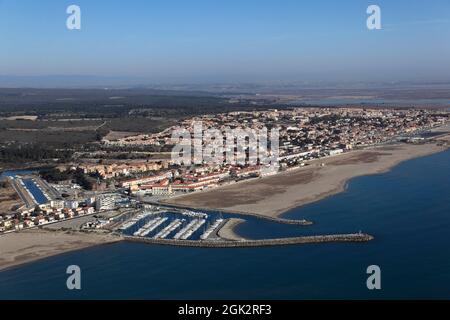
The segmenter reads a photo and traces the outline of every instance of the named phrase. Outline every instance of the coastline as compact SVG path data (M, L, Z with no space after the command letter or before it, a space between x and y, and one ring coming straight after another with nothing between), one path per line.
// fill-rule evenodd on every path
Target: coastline
M0 236L0 272L21 265L64 253L78 250L99 245L114 243L123 239L107 234L102 234L84 233L73 231L68 232L37 229L23 231L11 233Z
M290 209L321 200L330 196L344 191L349 181L356 177L384 173L401 163L405 161L444 151L449 147L439 146L434 143L416 145L405 144L379 147L363 150L354 151L341 155L312 161L309 166L267 177L227 186L220 188L170 199L167 203L175 205L170 200L194 201L198 204L180 204L199 209L218 210L243 214L260 215L272 218L277 218ZM33 229L15 233L11 233L0 236L0 272L21 265L45 258L90 247L122 241L122 238L108 234L77 232L79 231L52 231L45 229ZM244 222L243 219L231 218L217 233L225 240L240 241L245 240L235 232L236 226ZM222 207L207 205L195 199L199 197L204 201L215 201L217 195L223 204L227 202L227 197L237 195L229 207ZM446 135L438 140L449 141L450 136ZM255 194L259 199L254 200Z
M350 180L357 177L384 173L405 161L426 156L446 150L449 148L433 143L424 144L399 144L379 147L363 150L353 151L340 155L323 159L312 160L308 166L270 176L247 181L214 189L168 199L160 203L164 204L185 206L195 209L216 210L232 212L243 214L257 214L278 218L291 209L322 200L328 197L345 191L347 185ZM450 138L445 135L441 140ZM223 206L224 202L230 205Z

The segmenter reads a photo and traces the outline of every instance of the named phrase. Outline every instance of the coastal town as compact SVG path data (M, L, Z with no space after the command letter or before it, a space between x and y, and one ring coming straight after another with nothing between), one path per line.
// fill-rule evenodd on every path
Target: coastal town
M173 148L175 142L171 132L181 127L193 135L195 123L201 123L204 129L215 128L221 133L228 129L259 129L263 127L277 128L279 132L279 150L275 169L258 162L250 163L250 149L246 148L246 162L240 164L199 162L188 166L173 163L165 151L153 159L78 159L57 165L49 170L14 171L2 173L3 190L10 190L15 196L9 211L0 212L0 233L13 232L86 216L94 217L83 228L92 229L114 229L127 221L122 217L133 217L129 213L154 212L146 216L154 215L158 208L148 209L153 205L185 195L203 192L270 176L309 166L311 162L315 162L359 150L363 150L392 143L420 144L433 137L432 130L448 124L450 115L447 111L423 109L307 108L293 108L289 110L246 111L190 117L160 132L152 134L139 134L113 139L104 138L97 144L99 153L107 154L108 147L125 149L137 146L161 147L164 151ZM188 233L191 227L195 227L194 231L204 229L203 233L198 235L198 240L205 240L216 233L223 224L223 218L217 217L209 220L202 216L191 219L171 219L159 213L156 220L147 221L132 233L166 237L170 235L177 239ZM202 149L207 147L203 141Z
M0 0L1 55L0 64L0 300L11 310L36 303L33 314L53 301L89 301L89 306L105 315L104 302L125 300L150 306L144 310L170 318L289 318L283 314L303 316L310 303L314 314L323 313L315 301L331 301L333 317L342 303L346 318L356 310L345 301L450 300L450 180L450 0L373 1L179 1L28 1ZM79 313L92 314L89 309L79 308ZM96 299L103 302L99 308L91 303Z

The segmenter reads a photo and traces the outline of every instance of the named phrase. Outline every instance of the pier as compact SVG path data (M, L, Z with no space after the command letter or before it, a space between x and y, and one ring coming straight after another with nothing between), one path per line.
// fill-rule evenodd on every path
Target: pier
M147 226L146 230L142 231L140 235L143 237L147 236L147 235L158 227L166 221L169 219L167 218L161 218L159 217L152 221L152 223L148 228Z
M156 215L156 213L154 212L145 212L140 214L127 221L122 222L118 228L120 230L124 230L132 227L137 224L140 220L144 219L149 216Z
M367 242L372 240L375 238L369 234L357 233L355 234L346 234L324 235L308 236L270 239L254 240L228 241L226 240L205 240L201 241L195 240L158 239L129 236L123 236L124 241L139 242L151 244L176 246L193 247L218 248L228 248L251 247L262 247L288 245L323 243L342 242Z
M179 219L175 219L167 226L157 234L154 237L154 239L163 239L167 237L167 236L181 225L184 220Z
M297 220L291 219L287 219L276 217L272 217L260 214L243 212L229 211L215 209L213 210L205 208L195 208L188 206L176 205L150 201L143 201L143 203L173 209L186 209L191 210L210 211L222 213L227 214L237 214L245 216L250 216L278 223L285 224L295 225L308 226L314 223L305 219Z
M197 220L192 220L176 234L175 233L174 239L179 239L191 229L197 222Z
M224 220L222 219L218 219L201 235L200 239L202 240L206 240L215 230L219 228L219 227L223 222Z

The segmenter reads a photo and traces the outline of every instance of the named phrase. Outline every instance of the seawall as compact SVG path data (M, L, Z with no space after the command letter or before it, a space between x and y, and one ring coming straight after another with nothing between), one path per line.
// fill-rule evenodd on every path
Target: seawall
M206 240L202 241L194 240L155 239L142 237L128 236L123 236L124 241L139 242L152 244L178 246L193 247L218 248L254 247L261 247L287 245L292 245L316 243L345 242L367 242L372 240L375 238L368 234L356 233L358 234L346 234L324 235L296 237L254 240L231 241L221 240Z
M142 203L154 205L164 207L178 209L198 210L203 211L209 212L213 211L225 214L236 214L244 216L250 216L278 223L284 224L297 225L308 226L313 224L313 222L304 219L298 220L281 218L277 217L272 217L265 215L255 213L251 213L234 211L228 211L217 209L213 209L215 210L205 208L188 206L179 205L167 204L163 202L143 201Z

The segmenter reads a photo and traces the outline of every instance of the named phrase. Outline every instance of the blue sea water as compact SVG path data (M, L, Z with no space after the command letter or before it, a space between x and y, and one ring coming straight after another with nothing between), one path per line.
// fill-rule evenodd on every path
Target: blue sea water
M350 299L420 299L450 299L450 150L437 154L405 162L384 174L356 178L350 181L346 191L316 203L292 210L284 215L289 218L308 218L316 223L310 227L286 226L253 219L239 226L237 231L244 236L259 238L269 235L340 233L363 231L376 236L370 243L337 243L258 248L220 249L166 247L134 243L121 243L90 248L61 255L0 272L0 299L121 299ZM69 292L66 287L66 267L73 264L80 265L82 272L82 290ZM366 288L366 267L374 264L381 267L381 290L371 291Z

